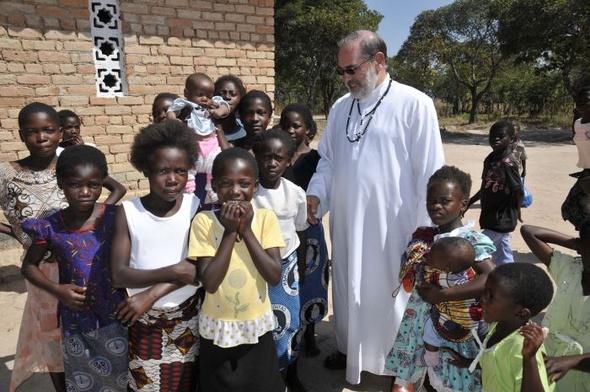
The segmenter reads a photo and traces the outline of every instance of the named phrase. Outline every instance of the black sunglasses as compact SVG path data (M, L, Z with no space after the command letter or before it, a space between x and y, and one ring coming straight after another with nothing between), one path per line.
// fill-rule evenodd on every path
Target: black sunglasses
M341 76L345 73L349 75L354 75L361 66L367 62L373 60L373 56L360 63L359 65L350 67L343 69L339 67L336 69L336 73Z

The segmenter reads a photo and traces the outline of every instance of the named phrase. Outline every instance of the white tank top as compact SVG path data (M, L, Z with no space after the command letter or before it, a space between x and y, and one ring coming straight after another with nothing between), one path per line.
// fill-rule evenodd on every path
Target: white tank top
M128 200L122 203L127 221L131 242L130 267L136 269L154 269L174 264L186 258L188 246L188 236L192 220L196 213L199 205L199 200L194 194L184 194L181 206L173 216L165 217L157 217L145 209L139 198ZM161 298L153 304L155 308L168 309L179 305L196 293L197 286L187 285ZM145 288L129 288L127 293L131 296L149 289Z

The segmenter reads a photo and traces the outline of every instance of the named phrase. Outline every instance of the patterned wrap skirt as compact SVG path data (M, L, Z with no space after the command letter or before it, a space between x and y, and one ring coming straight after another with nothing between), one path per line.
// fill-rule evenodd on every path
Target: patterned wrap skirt
M66 391L102 392L109 391L118 391L123 392L127 391L128 379L128 359L127 328L116 322L93 331L81 333L73 333L63 339L63 345L66 385Z
M129 388L134 391L159 391L166 392L183 391L192 392L196 390L197 384L197 358L199 347L198 313L200 306L200 297L198 292L196 295L188 299L178 306L167 310L153 308L141 316L139 320L129 327Z
M329 274L327 246L323 227L321 222L316 225L310 225L306 231L307 239L307 256L306 263L305 280L300 289L301 312L300 317L303 325L319 323L325 316L328 310L328 305L327 294Z
M284 369L297 358L301 341L302 327L300 316L299 278L298 274L297 257L297 252L295 251L282 261L281 281L275 286L269 286L269 297L276 320L276 327L273 332L280 369Z

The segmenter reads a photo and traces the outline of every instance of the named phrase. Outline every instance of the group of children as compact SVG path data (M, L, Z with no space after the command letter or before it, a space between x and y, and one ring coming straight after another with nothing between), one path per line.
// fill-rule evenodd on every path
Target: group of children
M0 164L0 204L10 225L0 224L0 232L16 237L26 250L22 268L29 292L21 326L10 390L15 390L33 371L49 371L56 390L196 391L283 391L286 383L293 392L307 390L297 375L297 360L302 337L309 357L319 355L313 328L327 313L327 253L322 226L307 223L305 190L321 157L308 144L318 131L309 108L298 103L285 106L277 127L267 131L272 115L271 99L263 91L246 91L240 79L229 74L214 82L203 73L187 77L184 99L169 93L157 94L153 106L153 124L141 129L131 145L130 163L148 179L149 193L114 206L124 195L124 187L109 176L105 155L80 137L80 119L72 112L58 112L43 103L30 103L19 112L19 134L30 154L24 159ZM542 269L526 263L513 263L509 236L519 220L525 165L519 165L513 153L515 127L502 120L491 127L489 138L493 152L485 159L481 189L470 199L471 176L452 166L444 166L432 175L427 187L427 210L434 226L417 228L402 259L399 288L412 292L386 366L397 375L391 390L411 390L428 375L431 385L438 391L508 390L590 390L590 377L581 372L589 370L590 312L585 302L590 289L590 220L580 226L580 239L525 224L520 231L535 255L547 265L556 285L555 299L552 281ZM473 222L462 223L464 212L477 200L481 200L480 232L473 230ZM578 250L581 260L552 249L550 243ZM530 319L549 306L541 325L549 329L548 335ZM103 187L112 192L103 204L99 202Z
M312 328L327 313L327 250L321 225L308 226L305 191L319 158L308 146L317 129L307 106L294 105L284 111L278 129L266 131L272 116L271 100L262 90L246 92L240 79L229 74L214 83L204 73L187 77L185 99L166 93L157 95L153 105L153 124L141 129L132 143L129 162L149 180L149 194L115 204L124 196L124 188L109 176L105 155L80 137L80 119L71 111L59 112L42 103L30 103L19 112L19 135L31 154L25 159L0 164L1 204L9 223L0 225L1 232L18 238L25 249L22 271L27 279L29 294L23 318L10 390L14 390L35 371L49 371L56 391L79 390L196 391L233 391L238 390L283 391L286 383L293 391L306 391L297 374L297 357L305 325L308 356L320 355ZM99 202L103 187L112 191L103 204Z

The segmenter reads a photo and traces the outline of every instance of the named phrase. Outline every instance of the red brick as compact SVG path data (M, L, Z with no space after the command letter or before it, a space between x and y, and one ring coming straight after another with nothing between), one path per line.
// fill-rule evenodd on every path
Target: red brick
M168 21L168 25L171 27L181 27L188 28L192 27L192 21L193 20L181 18L183 19L177 18L169 18Z
M36 63L38 60L37 52L33 51L24 51L20 50L18 51L8 50L2 50L2 56L4 61L11 62L32 63Z
M51 77L47 75L40 75L31 74L27 75L16 76L17 83L22 84L33 84L31 85L40 84L49 84L51 81Z
M42 34L37 30L30 28L15 28L9 27L8 30L8 34L10 37L23 38L30 38L37 39L42 38ZM28 20L27 23L28 25Z
M65 52L47 51L39 51L38 53L39 57L39 61L46 63L46 62L51 63L55 62L61 64L70 62L70 57L69 53Z
M7 24L21 26L25 25L25 23L26 19L24 15L20 14L12 14L7 16L6 20Z
M87 0L58 0L58 4L69 7L78 8L87 8L88 4Z
M33 96L33 89L29 87L19 86L7 86L0 89L0 96L5 97L29 97Z
M43 16L41 17L46 17L63 18L64 16L64 10L62 7L54 6L40 5L36 7L36 12L37 14Z

